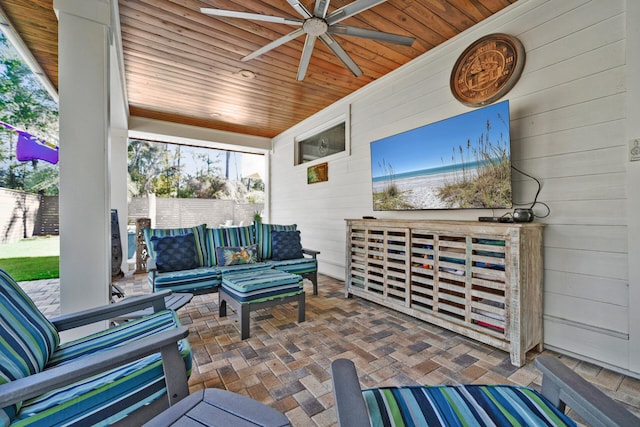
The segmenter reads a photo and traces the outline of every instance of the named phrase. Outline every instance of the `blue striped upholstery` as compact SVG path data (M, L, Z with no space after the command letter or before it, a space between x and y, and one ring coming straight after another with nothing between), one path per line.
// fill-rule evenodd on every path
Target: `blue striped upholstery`
M38 310L32 301L6 272L0 269L0 384L4 384L42 371L59 342L59 337L55 328ZM0 424L14 417L22 405L18 404L0 409Z
M294 274L290 274L270 269L261 270L235 274L224 275L222 281L222 286L229 295L239 302L244 303L263 301L286 296L293 295L303 292L302 281L301 277Z
M244 226L242 227L233 227L206 229L205 238L206 253L207 253L206 265L212 267L217 265L216 254L216 248L226 246L233 247L254 245L256 243L253 226Z
M272 268L268 263L258 262L260 263L246 264L242 265L222 266L216 268L222 273L222 277L228 275L235 274L257 270L268 270Z
M156 273L155 284L153 278L153 273L148 273L148 281L150 286L154 292L162 290L169 289L175 292L183 292L211 288L216 288L220 285L222 276L219 268L201 267L195 269Z
M251 226L220 228L207 228L203 225L191 228L171 229L148 229L142 230L149 246L151 236L163 236L190 233L194 233L198 254L198 259L203 261L198 268L165 272L154 271L149 273L148 280L150 286L154 291L169 289L175 292L181 292L202 291L206 289L215 290L221 283L222 276L229 272L243 271L247 269L262 268L265 264L274 269L289 273L301 275L310 279L316 287L317 260L312 258L304 258L280 261L271 260L272 252L272 231L296 231L297 225L283 225L255 223ZM224 246L233 247L248 246L258 244L258 251L259 263L247 265L218 266L216 260L216 249ZM156 259L150 246L149 253L152 258Z
M62 343L53 353L47 366L49 368L64 364L74 360L124 345L135 340L151 336L163 331L172 329L180 324L176 313L170 310L164 310L133 320L118 325L69 342Z
M418 386L402 387L388 387L364 390L362 392L368 409L371 426L446 426L450 427L467 426L576 426L575 422L563 414L541 395L530 388L518 386L506 386L461 385L425 387Z
M123 418L128 414L140 407L162 397L165 393L164 375L160 353L158 353L83 381L52 391L25 402L17 418L11 425L48 426L75 422L81 425L91 425L106 418L111 423ZM164 310L153 314L62 345L55 351L47 368L59 365L116 347L177 327L179 323L176 313L170 310ZM184 361L188 374L192 369L191 352L188 341L184 339L178 342L179 351ZM120 408L122 399L134 399L135 404Z
M175 312L166 310L60 345L57 330L37 309L33 303L9 275L0 269L0 384L28 376L117 347L178 327L180 323ZM167 396L161 354L157 353L118 368L61 388L50 391L40 396L0 410L0 425L22 426L83 425L106 425L120 420L144 405ZM189 374L192 368L191 351L187 339L178 342L178 348Z
M259 222L253 222L254 230L255 240L258 245L258 250L259 256L262 261L270 260L272 255L272 236L271 232L276 230L281 231L294 231L298 228L296 224L288 225L264 224Z
M206 252L205 237L206 223L198 226L186 228L162 229L143 229L143 234L147 248L148 253L155 261L156 257L153 245L151 241L151 237L155 236L159 237L168 236L182 235L190 233L194 234L196 249L196 254L198 261L198 267L206 266Z
M314 258L300 258L297 259L278 261L271 260L267 262L272 268L289 273L298 274L303 275L301 274L309 273L317 271L317 260Z

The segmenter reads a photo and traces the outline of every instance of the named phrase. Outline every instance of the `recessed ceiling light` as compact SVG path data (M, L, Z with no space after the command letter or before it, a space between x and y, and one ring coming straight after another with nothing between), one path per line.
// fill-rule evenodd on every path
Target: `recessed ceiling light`
M239 75L243 78L250 80L255 78L255 73L249 70L241 70L238 72L238 76Z
M218 112L214 112L209 115L212 118L219 118L222 114Z

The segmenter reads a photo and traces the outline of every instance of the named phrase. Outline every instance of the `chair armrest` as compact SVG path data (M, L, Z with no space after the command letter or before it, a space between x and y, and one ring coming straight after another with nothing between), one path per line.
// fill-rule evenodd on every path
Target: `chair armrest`
M337 413L338 425L342 427L370 427L369 417L361 390L355 366L352 361L345 359L337 359L331 363L331 371L336 411Z
M319 251L314 250L310 249L302 248L303 255L309 255L313 258L316 259L318 254L322 253Z
M90 356L23 378L0 385L0 408L41 395L54 389L65 386L100 373L116 368L154 353L162 352L163 365L169 399L173 396L176 401L188 395L188 389L185 365L178 352L177 341L187 337L189 332L185 326L153 335L120 347Z
M591 426L623 426L640 425L640 420L627 410L569 368L557 358L545 355L536 357L535 363L538 369L543 373L542 386L542 394L557 407L564 411L566 404Z
M155 312L165 309L165 297L171 294L171 290L166 290L160 292L128 298L119 302L57 317L50 320L54 325L58 331L67 330L105 320L108 320L132 312L152 307Z

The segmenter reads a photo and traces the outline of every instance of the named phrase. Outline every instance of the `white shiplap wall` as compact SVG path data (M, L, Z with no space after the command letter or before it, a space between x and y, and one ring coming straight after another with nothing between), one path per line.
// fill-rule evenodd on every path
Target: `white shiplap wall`
M449 74L456 59L468 45L483 35L500 31L518 37L525 46L527 57L523 76L509 94L512 132L512 160L515 166L541 179L544 185L538 199L550 206L551 214L540 221L545 222L545 345L622 371L639 370L631 360L629 343L640 339L630 335L628 228L627 197L629 184L627 179L626 90L627 72L626 2L622 0L522 0L473 28L275 138L271 166L271 196L269 217L271 222L300 224L304 246L320 250L320 272L343 279L345 262L345 219L371 215L381 218L474 219L481 215L499 215L503 213L477 210L401 212L372 212L369 142L468 111L454 99L449 90ZM293 166L293 138L343 112L349 105L351 110L351 155L329 159L329 182L306 185L306 165ZM514 201L531 202L537 188L532 181L514 173Z

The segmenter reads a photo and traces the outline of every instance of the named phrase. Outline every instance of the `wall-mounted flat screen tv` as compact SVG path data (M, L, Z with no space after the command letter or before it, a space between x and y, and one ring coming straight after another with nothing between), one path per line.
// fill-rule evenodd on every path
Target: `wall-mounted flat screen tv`
M399 210L461 209L508 208L512 206L509 105L508 100L379 140L370 143L371 157L373 207L374 211Z

